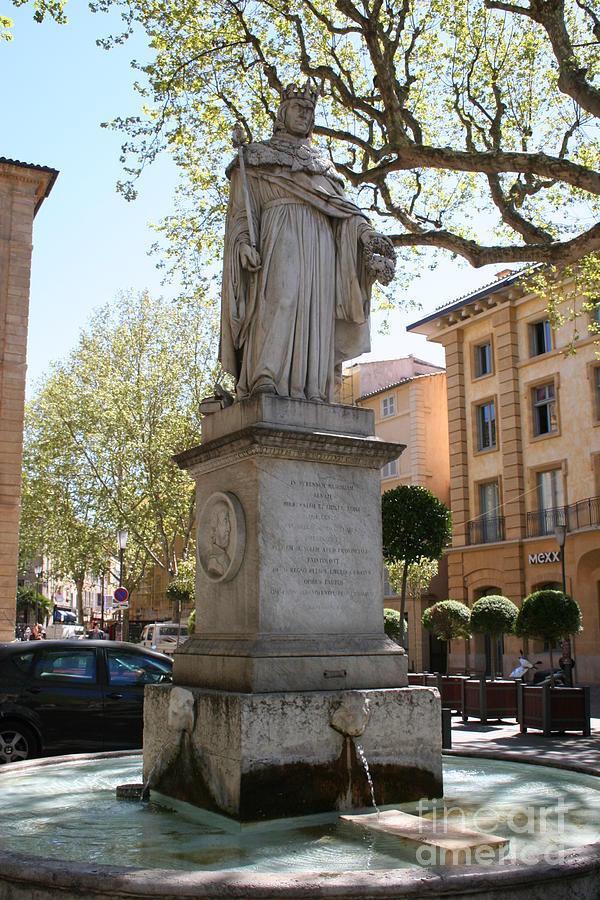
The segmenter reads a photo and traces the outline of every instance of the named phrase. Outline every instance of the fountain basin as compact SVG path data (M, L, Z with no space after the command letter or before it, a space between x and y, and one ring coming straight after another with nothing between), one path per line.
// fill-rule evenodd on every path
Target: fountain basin
M414 853L387 836L364 835L361 829L345 829L332 814L244 826L186 809L176 815L155 806L115 800L115 785L141 778L141 755L122 753L57 758L12 765L0 773L0 813L3 823L0 850L0 898L101 897L328 897L386 896L480 898L598 898L600 890L600 780L592 776L519 763L452 757L445 758L445 801L422 802L420 812L428 817L442 815L444 802L449 817L457 817L460 809L468 826L475 816L479 830L510 835L510 856L502 863L447 867L419 865ZM405 804L401 808L418 813L418 804Z

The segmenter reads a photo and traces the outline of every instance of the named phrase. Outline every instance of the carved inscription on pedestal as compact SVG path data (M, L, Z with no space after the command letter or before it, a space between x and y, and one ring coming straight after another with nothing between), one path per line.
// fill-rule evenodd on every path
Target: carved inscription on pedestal
M349 614L351 618L366 619L370 608L381 609L382 592L380 588L382 575L381 544L378 494L373 498L360 479L348 478L343 468L338 476L321 470L308 477L287 478L285 496L279 493L280 528L272 530L271 565L267 574L268 591L275 606L279 601L284 607L291 603L311 614L322 614L324 628L334 627ZM364 620L361 627L368 627Z

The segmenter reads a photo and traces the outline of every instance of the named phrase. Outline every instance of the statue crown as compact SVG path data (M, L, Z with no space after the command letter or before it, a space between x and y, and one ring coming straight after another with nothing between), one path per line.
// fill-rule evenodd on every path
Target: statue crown
M294 99L300 99L311 103L314 107L321 92L321 87L310 77L302 88L293 83L287 85L283 91L282 100L287 101Z

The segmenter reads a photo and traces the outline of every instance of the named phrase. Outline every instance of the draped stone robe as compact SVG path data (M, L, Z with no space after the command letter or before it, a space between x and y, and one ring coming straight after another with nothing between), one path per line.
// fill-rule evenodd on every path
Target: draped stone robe
M345 199L341 181L330 162L307 144L274 139L261 144L250 144L245 150L247 183L255 232L262 265L258 273L250 273L240 265L240 245L250 243L247 213L239 164L236 159L227 170L231 181L226 227L222 293L220 360L224 368L236 378L238 396L242 398L257 390L270 390L283 397L333 402L335 366L370 349L369 316L371 281L363 264L361 235L373 229L357 207Z

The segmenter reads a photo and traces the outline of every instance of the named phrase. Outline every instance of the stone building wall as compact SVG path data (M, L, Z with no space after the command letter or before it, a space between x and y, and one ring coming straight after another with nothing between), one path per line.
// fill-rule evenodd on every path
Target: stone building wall
M50 191L57 175L56 170L20 163L0 157L0 641L12 640L14 636L18 555L22 455L30 276L32 245L33 219L41 204Z

